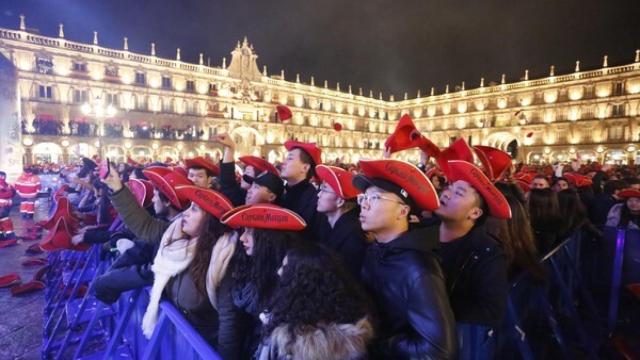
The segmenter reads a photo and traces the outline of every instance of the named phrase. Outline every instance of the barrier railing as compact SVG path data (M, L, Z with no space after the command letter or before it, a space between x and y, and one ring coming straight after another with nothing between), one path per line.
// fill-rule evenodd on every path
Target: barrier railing
M148 303L148 289L138 289L123 294L115 304L107 305L96 299L92 294L95 278L106 271L109 265L108 260L99 260L100 246L96 245L86 253L67 251L61 251L50 254L50 268L46 298L44 336L42 358L66 359L70 357L112 359L116 358L153 359L222 359L169 301L160 302L159 318L154 332L148 341L142 333L141 320ZM83 297L76 296L80 287L89 282L89 287Z

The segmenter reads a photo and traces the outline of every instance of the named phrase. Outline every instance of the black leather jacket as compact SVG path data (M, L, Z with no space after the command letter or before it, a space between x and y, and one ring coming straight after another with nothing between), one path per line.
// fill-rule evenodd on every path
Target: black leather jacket
M436 256L432 251L438 245L438 227L428 227L409 231L389 243L384 244L376 242L369 246L365 256L362 274L365 283L374 296L381 319L378 342L374 347L372 356L382 358L405 359L411 358L430 359L447 359L456 357L457 347L454 318L447 295L444 276Z

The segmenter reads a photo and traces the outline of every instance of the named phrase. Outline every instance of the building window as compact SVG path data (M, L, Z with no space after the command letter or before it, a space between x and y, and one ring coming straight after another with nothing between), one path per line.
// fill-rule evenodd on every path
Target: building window
M621 82L618 82L614 83L614 91L613 95L615 96L619 96L623 95L624 90L623 83Z
M73 97L73 101L76 103L84 103L86 102L88 97L87 95L87 91L85 90L74 90Z
M195 82L192 80L187 80L186 85L186 91L189 92L195 92Z
M116 94L106 94L106 102L109 106L110 105L118 106L118 95Z
M37 70L39 73L44 74L53 74L53 64L51 59L43 58L37 58L36 60Z
M78 72L87 72L87 64L82 62L73 62L73 68L72 66L73 71Z
M44 99L52 99L52 87L50 86L46 86L40 85L39 88L39 98Z
M167 76L163 76L162 79L162 88L165 89L170 89L172 88L172 84L171 77Z
M613 105L612 110L612 117L620 117L625 116L625 105L623 104L616 104L618 105Z
M135 84L140 85L146 85L146 74L141 72L136 72L135 79Z
M173 112L172 109L172 100L170 99L166 100L163 100L162 103L162 111L166 113L170 113Z
M112 77L117 77L118 75L117 67L112 65L110 65L105 67L105 76Z
M621 126L613 126L608 129L608 136L609 140L621 140L623 137L623 127Z

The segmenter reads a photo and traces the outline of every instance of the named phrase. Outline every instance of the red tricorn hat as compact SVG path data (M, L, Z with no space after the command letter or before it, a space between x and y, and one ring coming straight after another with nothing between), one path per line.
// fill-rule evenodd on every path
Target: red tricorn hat
M519 186L521 190L525 193L529 192L530 188L530 182L527 182L523 180L518 179L514 179L515 183Z
M231 201L222 194L214 190L201 188L193 185L176 186L176 191L180 197L186 198L195 203L204 210L219 219L228 211L233 208Z
M640 198L640 191L632 188L628 189L626 189L619 192L615 195L621 198L625 198L625 199L634 197L639 198Z
M447 148L441 151L439 155L435 158L438 165L447 177L449 172L448 169L448 165L449 161L456 160L460 160L472 163L474 159L472 150L467 143L462 137L457 140Z
M562 176L566 178L568 182L577 188L587 187L592 186L593 182L592 179L586 176L576 173L564 173Z
M308 154L312 159L314 163L313 165L316 166L322 164L321 155L321 148L317 147L315 143L307 143L289 140L284 143L285 148L289 151L298 148Z
M9 274L1 276L0 277L0 288L3 288L11 286L20 283L21 279L19 275L16 273L9 273Z
M279 176L279 172L274 165L263 159L259 157L255 156L239 156L239 160L248 166L252 166L256 171L256 176L264 171L268 171L273 173Z
M453 160L449 162L449 172L448 177L451 183L460 180L465 181L471 185L484 199L489 209L490 214L501 219L511 219L511 209L504 195L497 189L489 178L477 167L471 163L459 160Z
M153 197L153 192L154 188L152 183L146 180L130 178L126 184L136 199L139 205L144 208L150 205Z
M172 170L184 176L184 177L188 177L188 172L185 167L181 166L175 166L171 168L173 169Z
M160 192L168 198L172 205L178 209L182 209L187 208L189 200L185 198L179 197L174 188L179 185L194 185L191 181L178 173L163 167L157 167L153 166L143 170L144 174Z
M63 196L58 196L56 200L56 206L52 216L41 226L45 229L50 230L56 225L57 221L61 218L65 218L69 222L73 222L73 224L77 226L78 220L71 214L70 207L69 199Z
M194 167L206 169L209 172L214 176L218 176L220 173L219 167L210 160L200 156L190 159L185 159L185 164L187 169Z
M364 175L354 177L353 184L359 189L363 191L370 186L376 186L395 193L410 205L413 202L419 209L423 210L432 211L439 207L439 199L435 189L425 174L413 164L399 160L386 159L382 160L360 160L359 164ZM397 189L391 188L387 185L390 183L398 188Z
M280 121L285 121L291 118L292 118L292 113L290 109L287 106L283 105L277 105L276 108L277 114Z
M340 197L344 199L354 199L361 191L356 188L353 184L353 174L339 167L323 165L318 165L316 168L316 172L319 178L330 186L333 191Z
M433 167L426 171L426 175L430 180L434 175L439 176L444 176L443 172L437 167Z
M397 124L394 131L386 140L384 145L386 149L389 149L391 153L413 148L418 147L430 156L435 157L439 154L440 149L428 139L421 134L417 129L409 115L405 114L401 118Z
M514 174L513 178L527 184L529 184L532 182L536 175L536 173L528 172L520 172L515 174Z
M482 164L488 178L493 181L500 178L503 174L512 164L512 159L509 154L499 149L493 147L477 145L473 147L478 158Z
M45 289L45 284L41 281L33 280L26 283L20 285L14 286L10 289L12 296L17 296Z
M58 219L55 226L40 243L40 247L44 250L51 251L62 249L81 250L87 250L90 246L84 243L74 246L71 241L72 235L66 219L63 217Z
M264 204L245 205L232 209L223 215L220 221L225 224L233 228L246 227L251 228L298 231L303 230L307 224L299 215L292 211L273 204Z

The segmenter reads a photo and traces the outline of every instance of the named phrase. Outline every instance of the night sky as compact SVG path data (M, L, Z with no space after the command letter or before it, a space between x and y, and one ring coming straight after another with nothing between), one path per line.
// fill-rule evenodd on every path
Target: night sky
M352 83L354 92L361 86L367 95L372 88L376 97L381 90L386 98L393 92L398 100L407 91L412 98L420 88L424 96L433 85L440 94L448 83L452 89L465 80L467 89L477 87L482 76L487 83L500 80L500 75L505 72L508 82L518 81L529 68L531 78L546 76L550 65L556 65L556 74L572 72L578 58L583 71L600 67L604 53L609 55L609 66L633 62L636 49L640 48L640 1L514 0L499 1L421 0L394 1L372 0L129 0L0 0L0 27L18 28L19 13L26 15L28 28L38 29L41 34L57 37L57 23L64 22L66 39L91 42L94 29L99 32L100 46L122 48L122 37L129 37L129 50L149 54L151 42L156 42L157 56L175 58L176 47L181 47L183 61L196 62L201 51L212 65L220 66L224 55L230 60L229 51L246 35L257 51L259 66L267 65L270 74L277 74L284 68L287 80L294 80L297 72L306 83L313 74L319 86L326 78L333 89L338 81L344 91Z

